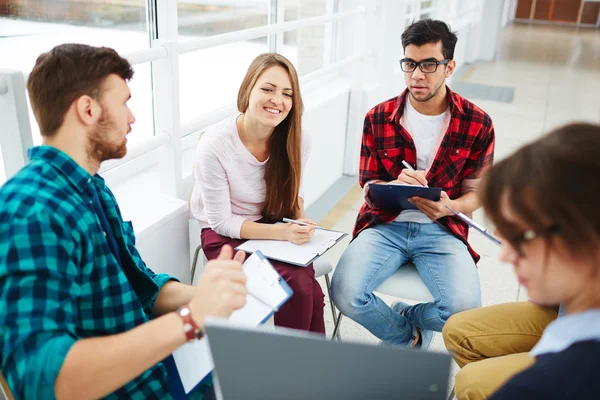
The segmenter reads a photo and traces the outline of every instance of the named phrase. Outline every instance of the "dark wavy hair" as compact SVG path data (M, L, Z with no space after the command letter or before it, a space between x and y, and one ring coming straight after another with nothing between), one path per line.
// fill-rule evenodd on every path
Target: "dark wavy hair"
M401 36L402 44L404 51L408 45L421 46L430 43L436 43L441 41L442 45L442 53L445 59L453 60L455 47L458 40L457 35L451 31L450 26L441 20L424 19L413 23L407 27Z

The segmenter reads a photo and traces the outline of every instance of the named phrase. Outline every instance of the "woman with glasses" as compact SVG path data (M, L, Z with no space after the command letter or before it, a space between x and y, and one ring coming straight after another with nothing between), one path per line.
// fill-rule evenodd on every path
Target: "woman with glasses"
M446 346L462 369L456 376L456 395L458 399L590 399L600 397L600 210L598 199L600 192L600 125L582 124L567 125L528 145L490 169L479 188L484 209L494 224L502 242L500 259L513 265L520 284L526 288L531 301L497 305L464 312L450 318L443 331ZM558 319L558 304L561 304L561 315Z
M278 54L268 53L257 56L250 65L238 91L237 104L239 113L210 127L200 140L196 152L195 181L190 203L192 214L200 223L202 250L209 260L217 258L223 245L238 246L248 239L264 239L288 241L299 245L310 241L314 234L314 223L306 218L301 181L301 176L309 155L308 137L302 133L301 118L303 107L297 72L289 60ZM324 315L324 293L316 279L313 264L305 268L281 262L272 261L273 266L293 290L293 295L274 316L275 325L325 334ZM308 224L273 224L285 218L295 219Z

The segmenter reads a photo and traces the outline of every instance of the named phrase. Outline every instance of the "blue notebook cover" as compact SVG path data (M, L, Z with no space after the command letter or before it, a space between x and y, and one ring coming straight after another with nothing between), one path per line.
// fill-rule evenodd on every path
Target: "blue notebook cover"
M412 209L417 210L416 206L408 201L408 197L420 197L439 202L441 194L441 188L432 188L420 186L387 184L370 184L369 189L373 205L377 208L389 211L399 211Z
M169 391L175 400L185 400L192 396L203 384L208 383L212 380L212 372L205 377L187 394L186 394L177 369L175 361L172 354L163 361L163 362L167 369L169 380ZM265 265L266 268L270 268L273 272L273 276L277 276L280 285L287 294L287 297L275 308L280 309L282 305L290 299L293 294L291 287L285 281L277 272L262 252L256 251L254 254L258 256ZM264 324L275 312L273 310L262 322L261 320L260 325Z

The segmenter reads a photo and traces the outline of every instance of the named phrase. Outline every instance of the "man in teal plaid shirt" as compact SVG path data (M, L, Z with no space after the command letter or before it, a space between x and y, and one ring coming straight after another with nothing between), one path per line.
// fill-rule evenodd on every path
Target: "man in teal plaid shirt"
M201 334L205 315L226 316L244 305L246 296L245 277L241 265L244 255L238 251L234 258L231 248L224 249L219 259L208 264L196 287L182 284L166 274L156 274L146 267L135 247L135 238L131 223L123 221L117 202L97 172L102 161L123 157L126 152L126 136L135 120L127 105L130 94L127 82L134 75L130 64L111 49L70 44L58 46L39 57L28 81L30 101L45 144L29 150L30 162L0 189L0 367L17 399L80 399L87 398L156 399L170 398L167 371L162 361L181 345ZM197 399L213 393L211 387L203 386L194 394Z

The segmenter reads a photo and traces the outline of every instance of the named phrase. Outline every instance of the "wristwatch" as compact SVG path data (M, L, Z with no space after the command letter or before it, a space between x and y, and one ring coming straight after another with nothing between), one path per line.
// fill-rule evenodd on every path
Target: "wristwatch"
M190 341L195 339L199 339L203 337L203 333L202 331L192 318L191 311L188 306L182 306L176 310L180 317L182 318L184 326L183 325L184 332L188 341Z

